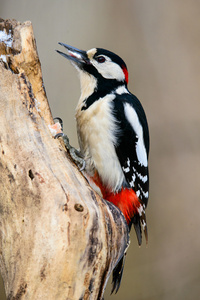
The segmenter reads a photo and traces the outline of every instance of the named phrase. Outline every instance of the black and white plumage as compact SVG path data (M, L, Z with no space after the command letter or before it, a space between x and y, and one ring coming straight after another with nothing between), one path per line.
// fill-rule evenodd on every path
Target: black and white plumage
M120 129L121 133L118 138L118 142L116 148L116 152L125 175L126 180L131 188L133 188L136 193L138 197L146 206L147 204L149 193L148 195L149 187L148 164L149 142L149 138L148 127L144 111L138 99L132 94L128 93L125 93L121 95L117 95L113 102L114 102L114 108L113 112L117 119L120 124Z
M60 43L63 46L68 50L68 54L57 51L62 55L71 61L78 71L80 76L81 90L81 95L76 110L76 115L78 138L81 152L84 158L86 164L85 169L86 174L94 188L107 200L115 204L123 213L130 228L133 223L136 232L139 244L141 244L142 238L141 225L147 238L147 229L145 213L145 209L147 205L149 193L148 156L149 152L149 134L147 121L143 107L137 97L130 93L127 87L128 81L128 73L126 65L120 57L113 53L107 50L99 48L95 48L85 51ZM124 260L122 259L115 268L113 274L113 290L117 291L119 287L122 275Z

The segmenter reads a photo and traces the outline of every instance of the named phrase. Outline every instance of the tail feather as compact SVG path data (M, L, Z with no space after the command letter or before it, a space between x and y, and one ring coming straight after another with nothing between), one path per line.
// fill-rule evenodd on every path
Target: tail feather
M132 219L132 223L134 226L134 230L135 228L136 235L138 242L139 246L141 246L142 242L142 233L140 220L140 216L137 214L138 215L134 215L134 217Z
M120 285L123 273L124 266L125 262L125 255L124 255L117 264L113 271L112 284L112 286L111 295L114 291L116 295L117 291L118 292Z
M145 210L143 210L141 215L140 218L140 222L145 236L146 242L147 245L148 243L148 237L147 224L145 212Z
M143 229L146 241L147 244L148 242L148 236L146 218L145 211L143 208L142 212L140 209L140 213L134 215L129 224L129 231L131 228L132 224L133 224L136 234L139 246L141 246L142 242L142 229ZM125 261L126 252L123 257L120 260L115 267L113 271L112 282L112 286L111 295L113 292L117 293L119 289L121 283L123 272Z
M142 211L141 209L139 214L135 214L131 220L131 223L129 225L129 229L131 229L131 225L133 224L136 234L139 246L141 246L142 242L142 230L143 230L146 241L146 244L148 244L148 236L147 225L145 212L144 208Z

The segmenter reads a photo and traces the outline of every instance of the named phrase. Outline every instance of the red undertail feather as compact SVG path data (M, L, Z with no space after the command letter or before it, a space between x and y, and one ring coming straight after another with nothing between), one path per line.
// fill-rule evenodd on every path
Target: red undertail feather
M103 198L108 201L111 202L121 210L124 215L128 225L131 223L131 219L136 215L140 216L141 224L142 226L145 234L146 240L147 241L146 219L145 215L145 211L143 207L134 190L133 189L123 188L117 193L110 192L107 187L105 188L100 179L98 174L96 172L94 176L92 179L94 182L100 189L102 193Z
M108 193L104 195L103 194L104 199L111 202L121 210L124 215L126 220L128 224L128 226L131 221L131 218L136 214L138 214L138 209L139 209L141 205L134 191L130 189L125 189L121 188L123 189L118 193Z

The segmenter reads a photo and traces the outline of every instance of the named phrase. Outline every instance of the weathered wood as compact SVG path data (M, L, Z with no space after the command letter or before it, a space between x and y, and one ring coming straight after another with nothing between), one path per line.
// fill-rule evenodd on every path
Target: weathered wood
M61 142L52 138L48 125L53 123L51 114L43 85L41 69L32 28L31 22L19 23L13 20L0 20L0 110L1 114L0 121L0 264L1 274L4 282L7 299L57 299L101 299L108 279L114 266L123 253L128 243L128 232L124 218L117 208L103 200L93 191L79 171L71 162Z

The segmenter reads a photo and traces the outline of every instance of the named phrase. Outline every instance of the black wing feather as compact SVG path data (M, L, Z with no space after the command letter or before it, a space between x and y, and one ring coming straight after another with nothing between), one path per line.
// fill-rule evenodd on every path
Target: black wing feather
M143 137L147 158L148 160L149 148L149 133L147 121L145 113L141 104L139 100L134 95L130 94L124 94L120 95L116 95L116 97L113 101L113 112L115 116L118 129L117 144L116 142L115 149L124 174L126 181L123 186L128 186L128 188L132 188L136 193L139 193L139 199L142 205L147 206L148 198L149 183L148 172L148 165L147 167L141 164L138 160L136 150L136 146L138 139L137 135L132 126L127 120L125 113L124 105L127 103L136 111L139 121L142 126L143 130ZM125 259L125 255L119 262L116 266L113 271L112 292L117 292L119 288L121 281L124 265ZM146 219L145 214L143 211L141 215L134 215L128 228L131 228L131 224L133 224L135 229L139 246L142 242L142 238L141 223L146 225ZM144 226L144 232L147 241L147 226ZM146 181L142 180L146 177Z
M115 146L116 152L126 179L127 183L135 192L140 194L138 199L147 207L148 197L149 184L148 171L148 167L141 165L138 159L136 151L136 146L138 139L137 135L132 126L127 120L125 115L124 104L128 103L136 112L140 123L143 129L143 136L145 148L147 155L147 159L149 152L149 133L147 121L145 113L141 104L139 100L134 95L130 94L124 94L120 95L116 95L116 97L113 101L114 105L114 110L113 112L117 120L117 124L119 128L119 132L117 138L117 142ZM146 181L143 179L146 178Z

